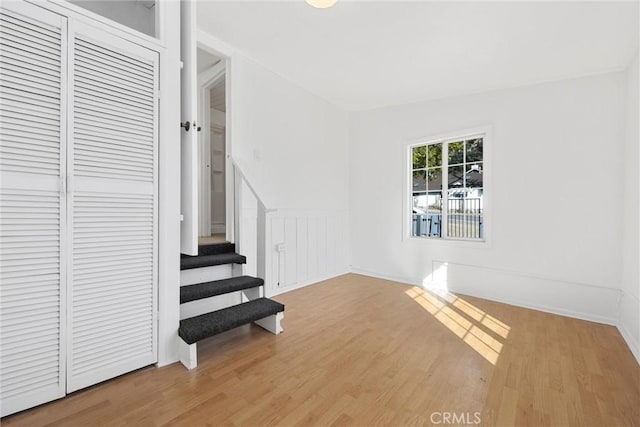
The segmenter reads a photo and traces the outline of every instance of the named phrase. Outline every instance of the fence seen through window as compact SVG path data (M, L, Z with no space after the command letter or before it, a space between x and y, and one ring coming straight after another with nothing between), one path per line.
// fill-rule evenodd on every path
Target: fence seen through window
M411 235L415 237L474 240L484 240L484 227L483 146L484 138L479 136L473 138L435 142L411 146L411 209L412 214Z

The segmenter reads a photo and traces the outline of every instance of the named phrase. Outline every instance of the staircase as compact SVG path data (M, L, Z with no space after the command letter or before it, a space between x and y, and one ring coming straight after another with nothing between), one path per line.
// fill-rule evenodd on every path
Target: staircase
M221 243L209 245L199 246L198 256L181 255L180 324L178 332L179 340L179 355L181 363L190 370L197 366L197 342L201 340L252 322L275 334L282 332L281 322L285 306L264 296L264 279L242 275L242 265L246 263L246 257L235 253L235 243Z

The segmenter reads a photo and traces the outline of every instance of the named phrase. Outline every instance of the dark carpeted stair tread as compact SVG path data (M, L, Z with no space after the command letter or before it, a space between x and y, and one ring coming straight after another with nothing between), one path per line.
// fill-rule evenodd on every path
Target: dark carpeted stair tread
M226 308L213 312L181 320L178 335L188 344L192 344L203 339L252 322L284 311L285 309L284 305L272 300L265 298L261 298Z
M212 266L228 264L242 264L246 263L246 257L235 253L222 253L220 254L192 256L182 256L180 262L181 266L181 270Z
M214 296L257 287L261 286L265 283L263 279L247 276L241 276L197 284L184 286L180 287L180 304Z
M219 243L203 245L198 245L198 255L213 255L225 253L233 253L236 251L234 243L226 242L222 243Z

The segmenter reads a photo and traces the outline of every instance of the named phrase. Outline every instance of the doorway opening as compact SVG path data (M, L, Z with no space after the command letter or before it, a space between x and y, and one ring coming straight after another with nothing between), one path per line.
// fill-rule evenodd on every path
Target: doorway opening
M199 125L200 127L198 147L199 169L199 190L198 241L199 245L228 242L229 238L227 234L227 199L226 195L227 179L226 163L227 151L227 100L225 60L220 58L198 47L197 52Z

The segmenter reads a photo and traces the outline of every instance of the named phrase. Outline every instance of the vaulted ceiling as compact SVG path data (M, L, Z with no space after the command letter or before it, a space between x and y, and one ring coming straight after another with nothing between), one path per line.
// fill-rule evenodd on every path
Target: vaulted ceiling
M632 60L638 49L638 2L416 2L339 0L333 8L322 10L312 8L302 0L292 1L202 1L198 3L198 26L269 68L310 91L347 110L359 110L479 92L624 69Z

